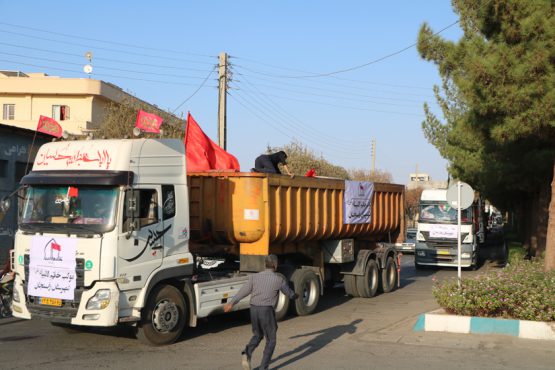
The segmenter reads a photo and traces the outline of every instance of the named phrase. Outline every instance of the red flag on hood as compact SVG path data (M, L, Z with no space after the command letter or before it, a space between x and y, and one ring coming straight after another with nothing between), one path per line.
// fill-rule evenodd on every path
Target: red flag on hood
M58 122L53 119L49 117L43 116L41 115L39 119L37 127L37 131L51 135L56 137L59 138L62 136L62 128Z
M155 133L160 133L160 127L163 121L163 119L157 115L140 110L138 114L135 126L136 127L146 132Z
M232 155L228 153L211 140L201 129L190 113L188 113L186 130L185 135L185 142L187 165L187 172L204 171L214 169L220 170L231 169L239 171L240 167L236 158Z

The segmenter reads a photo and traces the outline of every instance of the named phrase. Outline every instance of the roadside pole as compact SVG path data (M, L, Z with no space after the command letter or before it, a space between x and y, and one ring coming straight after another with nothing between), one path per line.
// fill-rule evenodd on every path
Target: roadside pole
M458 226L457 233L457 237L458 259L458 284L459 290L461 287L461 278L462 280L461 271L461 255L462 251L461 242L461 190L461 183L459 180L457 183L457 221L458 219L457 228Z
M461 256L462 252L461 229L462 210L471 206L474 199L474 190L467 184L458 180L455 185L453 185L447 190L446 199L449 205L457 209L457 253L458 287L461 287L462 280L461 263L462 265Z
M227 88L228 82L227 78L228 74L228 53L222 52L219 56L219 66L218 70L219 72L219 90L218 113L218 144L222 149L227 150L227 144L226 140L227 128L227 117L226 113L227 107Z

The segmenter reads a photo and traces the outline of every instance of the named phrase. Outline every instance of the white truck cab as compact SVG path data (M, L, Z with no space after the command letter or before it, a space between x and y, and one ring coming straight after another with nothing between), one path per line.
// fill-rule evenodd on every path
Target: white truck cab
M188 248L189 232L188 201L183 141L178 140L112 140L56 142L43 145L38 151L32 171L21 180L26 189L19 229L15 238L15 265L16 279L14 287L13 315L22 318L44 318L62 324L104 326L112 326L120 322L137 322L144 318L143 307L149 304L148 298L157 282L192 275L194 260ZM157 320L160 334L166 333L186 319L186 312L179 312L180 306L169 300L160 306L150 308L156 314L149 319ZM158 294L175 294L170 287Z
M425 266L457 266L458 260L458 242L457 209L451 207L447 201L447 189L427 189L422 191L419 207L419 215L416 246L415 251L415 268L421 268ZM476 220L477 214L476 209L477 205L473 204L468 208L461 211L461 267L476 267L478 263L479 233Z

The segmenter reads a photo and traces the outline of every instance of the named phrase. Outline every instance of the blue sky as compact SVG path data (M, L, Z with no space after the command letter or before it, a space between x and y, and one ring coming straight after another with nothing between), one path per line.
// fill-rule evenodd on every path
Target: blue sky
M305 77L351 68L396 52L414 43L420 26L425 21L437 31L458 20L448 0L396 1L218 1L24 1L0 0L1 13L11 15L0 20L0 69L40 72L66 77L86 77L82 70L85 51L92 50L94 71L92 77L113 83L142 99L172 111L191 95L209 75L202 88L175 113L190 111L208 135L217 142L217 75L210 72L217 62L219 52L229 53L233 76L228 104L228 151L237 156L243 170L250 170L256 158L268 145L277 146L297 140L333 163L348 168L371 168L371 140L376 139L376 168L390 172L395 182L406 183L410 172L416 168L431 175L434 180L446 180L446 162L422 134L423 102L430 102L435 108L432 87L440 82L436 67L420 59L414 47L394 56L356 70L324 77ZM457 25L441 33L445 38L457 39L461 32Z

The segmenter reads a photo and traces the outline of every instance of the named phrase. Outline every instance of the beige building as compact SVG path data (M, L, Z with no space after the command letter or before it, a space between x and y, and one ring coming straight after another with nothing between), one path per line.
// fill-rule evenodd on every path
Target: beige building
M419 188L426 189L438 189L447 188L447 181L432 181L431 177L426 173L422 173L418 172L409 174L409 181L407 185L408 190Z
M105 107L111 102L120 102L125 99L139 100L115 85L98 80L86 78L65 78L47 75L43 73L26 73L15 71L0 71L0 105L2 109L1 123L12 126L35 130L41 115L53 118L60 124L65 131L72 134L80 134L97 129L101 124Z

